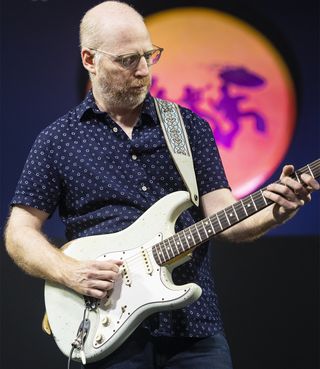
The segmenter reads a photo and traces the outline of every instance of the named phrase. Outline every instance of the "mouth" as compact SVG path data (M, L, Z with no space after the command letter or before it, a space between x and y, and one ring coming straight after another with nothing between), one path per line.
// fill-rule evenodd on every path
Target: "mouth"
M145 85L138 85L136 86L131 86L131 88L136 89L144 89L148 87Z

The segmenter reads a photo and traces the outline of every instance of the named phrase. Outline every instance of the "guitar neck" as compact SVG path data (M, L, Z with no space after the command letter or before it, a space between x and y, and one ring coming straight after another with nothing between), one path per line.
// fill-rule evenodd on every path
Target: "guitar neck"
M153 246L152 250L154 258L159 265L167 264L180 257L191 252L195 248L216 235L265 208L274 202L264 197L263 192L266 188L265 187L242 199L228 207L194 224ZM290 176L299 182L301 182L300 176L304 173L310 174L314 178L320 177L320 158L301 168Z

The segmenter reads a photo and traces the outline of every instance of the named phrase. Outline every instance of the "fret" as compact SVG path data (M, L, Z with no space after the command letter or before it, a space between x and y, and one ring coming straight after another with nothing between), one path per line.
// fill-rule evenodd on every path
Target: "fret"
M179 255L180 253L180 251L177 244L175 239L177 235L178 234L174 234L172 237L172 238L174 242L175 247L177 251L176 255Z
M167 244L166 246L167 250L170 257L171 258L175 257L176 256L171 245L171 237L167 239L168 246Z
M190 227L191 232L195 241L195 244L200 244L202 240L202 239L198 231L198 229L197 225L194 225ZM195 232L192 231L195 229ZM198 238L198 240L195 239Z
M179 239L178 246L180 244L183 250L184 251L185 251L184 244L182 240L181 239L180 235L184 234L182 233L184 232L178 232L177 234Z
M185 228L187 229L183 230L184 235L186 239L187 245L188 243L188 248L190 248L194 246L194 241L190 232L189 228ZM189 236L186 236L186 231L189 231ZM190 247L190 243L191 241L191 245Z
M260 190L261 196L263 198L265 205L268 205L268 203L266 199L263 194L262 190Z
M218 221L219 226L222 231L224 228L221 223L219 213L217 213L216 216L216 218Z
M209 236L209 235L205 226L205 220L202 220L201 223L205 232L207 239Z
M223 229L218 216L217 214L216 214L211 217L210 216L210 221L212 221L212 224L214 228L216 234L217 233L218 233L223 230Z
M309 164L308 163L307 167L312 177L315 178L313 173L311 169L310 168Z
M224 214L226 218L229 225L230 227L231 224L226 212L224 208L223 212L224 210Z
M233 206L236 212L238 220L242 220L246 218L247 216L247 214L244 206L242 202L243 201L236 202L238 203L233 204Z
M250 196L249 196L253 204L256 211L258 210L252 195L250 193Z
M208 218L209 222L209 223L211 226L213 233L216 234L216 230L215 230L213 222L212 224L212 219L210 218ZM209 231L210 233L210 230Z
M157 249L158 245L154 245L152 248L153 255L157 263L159 262L160 263L161 261L159 256L158 251Z
M247 211L245 205L241 199L240 201L245 212L246 216L248 216L248 212Z
M297 172L295 172L294 175L296 178L296 179L300 184L301 182L301 181L299 177Z
M235 212L233 205L231 206L230 206L225 209L225 213L227 217L229 224L229 225L233 225L238 219L238 218Z
M295 172L296 178L298 178L298 182L302 184L303 186L303 183L300 178L301 176L301 174L305 173L305 168L307 167L303 168L300 169Z
M239 216L238 218L237 209L236 211L235 207L233 203L232 208L234 209L234 213L237 219L238 222L239 220Z
M202 239L203 240L207 238L203 223L201 220L198 224L197 222L198 226L196 225L200 240L202 243Z
M168 242L166 238L162 243L162 251L164 256L167 255L167 257L164 258L167 260L169 260L170 259L170 255L169 254L165 243ZM168 259L167 258L168 256Z
M224 210L222 210L217 213L220 223L222 227L222 230L226 228L228 228L229 224L227 217L225 214Z
M310 164L310 168L312 168L313 177L316 178L320 176L320 163L319 158L318 160Z
M251 202L250 197L247 197L242 200L242 201L244 205L245 210L247 215L253 215L251 214L255 213L255 209L253 205L252 207L252 200Z
M162 252L161 245L161 243L160 243L154 248L156 248L158 257L159 257L160 263L164 263L166 260Z
M215 231L211 221L209 217L207 218L206 218L204 223L207 227L208 224L210 228L205 227L206 231L208 235L208 236L216 233L215 232Z
M261 196L261 192L257 192L253 194L252 193L252 198L255 204L256 209L257 211L264 208L265 206L265 200L263 196Z

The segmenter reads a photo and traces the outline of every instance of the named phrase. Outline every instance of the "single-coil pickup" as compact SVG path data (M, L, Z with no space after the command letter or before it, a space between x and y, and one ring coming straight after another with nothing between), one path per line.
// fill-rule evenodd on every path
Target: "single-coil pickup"
M150 260L147 250L142 247L141 250L142 255L144 264L147 272L147 274L151 275L153 271L153 268L151 263Z
M122 274L122 277L125 284L125 285L130 286L131 286L132 282L130 277L128 265L126 262L124 262L121 267L122 271L121 270Z

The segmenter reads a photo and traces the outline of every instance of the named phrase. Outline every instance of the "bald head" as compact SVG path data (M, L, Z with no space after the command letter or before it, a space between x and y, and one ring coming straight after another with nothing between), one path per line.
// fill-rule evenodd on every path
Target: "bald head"
M137 11L130 6L128 4L116 1L105 1L90 9L84 16L80 25L80 43L81 47L98 48L107 47L110 51L126 39L130 40L131 37L137 37L136 33L141 34L145 37L149 37L143 18Z

